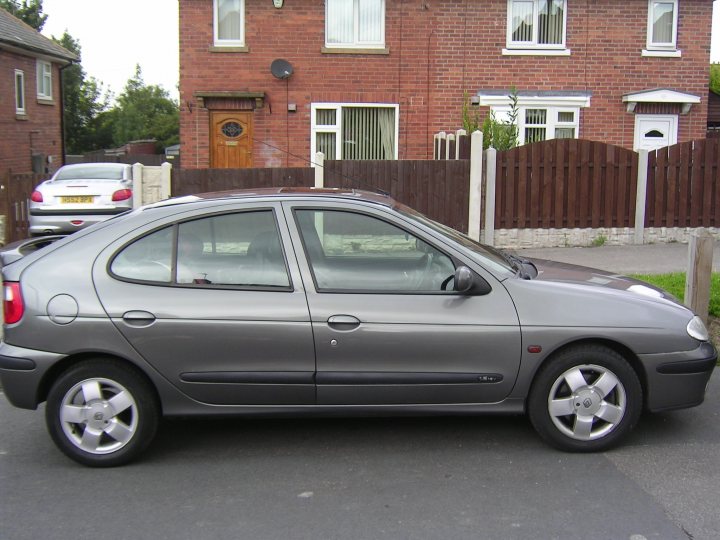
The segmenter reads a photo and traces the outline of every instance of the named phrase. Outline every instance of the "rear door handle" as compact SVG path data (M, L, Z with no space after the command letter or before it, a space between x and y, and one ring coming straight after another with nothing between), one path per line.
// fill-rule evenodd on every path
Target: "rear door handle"
M157 318L151 313L146 311L134 310L136 311L130 311L123 314L122 318L125 323L130 326L137 327L143 327L151 325Z
M351 330L359 326L361 321L355 317L348 315L335 315L328 318L327 322L330 327L337 330Z

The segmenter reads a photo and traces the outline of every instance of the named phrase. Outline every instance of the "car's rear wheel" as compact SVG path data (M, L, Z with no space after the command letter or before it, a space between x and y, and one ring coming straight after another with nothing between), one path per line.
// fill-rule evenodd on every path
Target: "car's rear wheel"
M586 345L571 348L561 352L541 369L534 382L528 400L528 414L533 425L540 435L552 445L566 451L585 452L606 450L619 442L637 424L642 408L642 389L637 374L625 359L615 351L602 346Z
M159 406L151 385L137 372L117 361L103 359L83 362L69 369L56 380L48 395L46 411L46 422L51 437L60 450L72 459L82 464L97 467L106 467L124 464L133 459L147 447L154 437L159 419Z

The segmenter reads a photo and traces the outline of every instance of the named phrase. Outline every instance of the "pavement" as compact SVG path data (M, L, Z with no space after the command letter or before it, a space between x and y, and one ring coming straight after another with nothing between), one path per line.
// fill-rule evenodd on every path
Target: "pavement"
M682 243L659 243L657 244L590 247L544 248L520 249L513 251L522 257L552 260L596 268L623 274L644 274L649 273L656 274L676 272L683 272L687 271L689 246ZM720 271L720 242L716 241L714 245L713 258L713 271Z

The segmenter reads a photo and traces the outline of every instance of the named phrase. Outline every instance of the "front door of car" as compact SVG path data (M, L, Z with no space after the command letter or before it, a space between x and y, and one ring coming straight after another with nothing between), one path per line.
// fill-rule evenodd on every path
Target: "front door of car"
M289 245L288 231L277 219L280 205L267 204L259 207L235 206L233 210L208 216L192 215L155 225L118 240L102 253L94 268L94 279L99 297L106 311L118 329L146 361L188 396L202 402L216 404L315 404L315 365L314 348L305 295L292 249L286 254L283 246Z
M460 294L452 291L452 275L461 261L449 247L423 238L410 224L397 221L389 214L369 207L361 211L340 203L330 207L284 203L306 288L315 341L317 364L317 402L322 405L483 403L500 401L509 394L516 380L520 361L520 332L517 315L507 291L495 280L489 293L481 296Z

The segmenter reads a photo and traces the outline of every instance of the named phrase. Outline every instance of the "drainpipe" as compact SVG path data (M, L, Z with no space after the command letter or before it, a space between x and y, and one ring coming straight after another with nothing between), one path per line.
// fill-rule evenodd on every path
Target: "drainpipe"
M59 67L60 81L60 117L61 139L61 166L65 165L65 150L66 148L65 141L66 135L65 130L64 109L65 111L64 102L64 90L63 71L75 63L72 59L68 64Z

